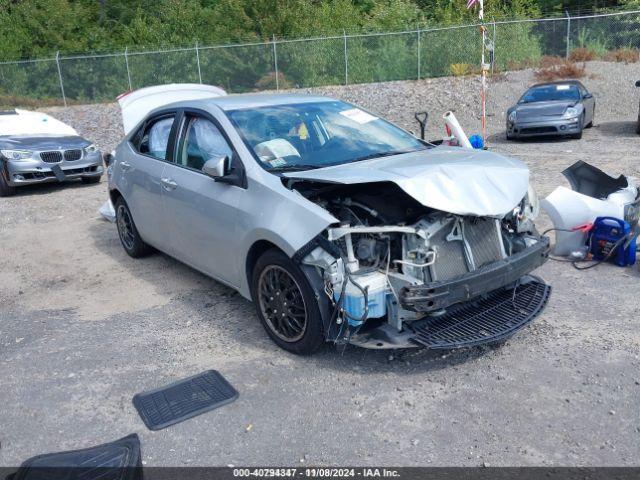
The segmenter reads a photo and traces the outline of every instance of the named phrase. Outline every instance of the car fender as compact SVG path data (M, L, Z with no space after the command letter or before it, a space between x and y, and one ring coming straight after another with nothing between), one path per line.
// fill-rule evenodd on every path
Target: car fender
M253 245L261 241L270 242L291 258L301 248L307 244L330 225L339 221L328 212L305 198L297 192L286 189L281 183L278 177L265 172L265 177L257 180L249 178L249 188L254 194L250 196L243 196L240 202L237 230L240 234L239 242L240 260L238 267L238 288L243 297L250 298L249 280L245 270L247 257Z

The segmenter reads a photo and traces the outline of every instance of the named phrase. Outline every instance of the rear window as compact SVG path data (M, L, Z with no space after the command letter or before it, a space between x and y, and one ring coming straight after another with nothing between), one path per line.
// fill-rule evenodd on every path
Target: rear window
M161 160L166 160L168 144L171 131L174 121L174 115L169 115L153 119L144 124L134 137L132 142L135 149L141 154L146 155Z

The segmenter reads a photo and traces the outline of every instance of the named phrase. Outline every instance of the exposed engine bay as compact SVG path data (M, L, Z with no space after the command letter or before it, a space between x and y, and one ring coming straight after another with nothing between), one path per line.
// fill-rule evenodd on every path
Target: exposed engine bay
M418 330L433 331L433 321L446 318L460 305L498 290L514 290L528 273L546 261L549 241L537 233L533 222L538 212L538 201L532 189L507 214L500 216L480 216L458 215L426 207L393 183L383 182L348 185L302 180L291 182L290 187L331 213L341 223L332 225L300 253L301 263L314 267L323 279L324 291L332 307L331 325L334 329L333 340L373 348L386 348L402 346L417 346L416 337Z

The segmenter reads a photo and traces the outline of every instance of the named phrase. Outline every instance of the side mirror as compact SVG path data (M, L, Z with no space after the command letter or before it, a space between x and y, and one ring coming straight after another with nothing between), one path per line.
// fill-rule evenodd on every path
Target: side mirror
M223 156L215 157L210 159L203 165L202 170L205 174L215 179L223 177L227 174L229 162L229 156Z
M593 97L594 96L590 93L586 93L583 97L585 99L589 99Z
M639 80L635 82L635 85L636 87L640 87L640 80Z

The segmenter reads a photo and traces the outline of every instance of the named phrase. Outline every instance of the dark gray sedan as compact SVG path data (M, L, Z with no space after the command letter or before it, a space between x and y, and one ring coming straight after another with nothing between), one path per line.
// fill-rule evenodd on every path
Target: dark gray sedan
M593 96L580 81L573 80L534 85L525 92L516 105L510 108L507 112L506 131L507 139L523 138L545 136L569 136L580 140L584 128L588 128L593 125L595 113L595 100Z
M74 129L50 116L39 112L32 112L21 110L0 112L0 196L12 195L16 188L24 185L49 182L60 182L73 179L80 179L85 183L98 183L103 173L103 165L100 151L89 141L78 135Z

